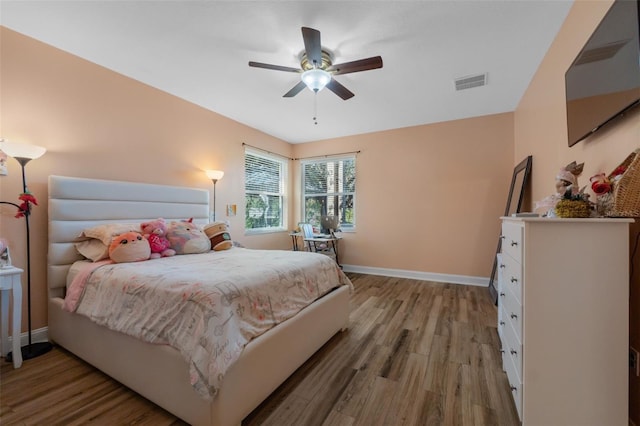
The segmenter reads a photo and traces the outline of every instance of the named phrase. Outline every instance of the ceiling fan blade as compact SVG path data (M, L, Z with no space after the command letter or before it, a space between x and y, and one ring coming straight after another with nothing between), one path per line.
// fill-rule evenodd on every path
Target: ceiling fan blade
M296 95L306 87L306 84L302 81L301 80L298 84L293 87L293 88L283 95L283 97L292 97Z
M281 71L300 73L302 72L302 70L297 68L288 67L270 64L255 62L251 61L248 63L250 67L254 67L274 70Z
M302 27L302 32L305 48L306 53L308 60L311 64L316 64L319 68L322 64L322 60L321 41L320 31L310 28L306 27Z
M347 100L354 96L354 94L344 86L334 79L332 78L330 82L328 83L326 87L344 100Z
M332 65L326 70L334 75L337 75L350 73L364 71L373 69L382 68L383 64L381 56L377 56L345 63Z

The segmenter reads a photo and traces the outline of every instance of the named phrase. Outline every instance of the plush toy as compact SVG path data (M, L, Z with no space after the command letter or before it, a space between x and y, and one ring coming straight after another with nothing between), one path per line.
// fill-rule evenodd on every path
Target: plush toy
M151 250L151 259L172 256L176 254L175 250L172 249L169 241L166 237L167 226L163 217L152 221L141 223L141 230L143 235L149 242Z
M218 251L230 249L233 245L230 235L227 231L226 223L222 222L216 222L205 225L204 230L205 233L210 240L212 249Z
M191 254L207 252L211 250L211 244L209 239L205 233L196 225L192 223L192 219L184 221L173 221L168 224L166 236L170 243L173 250L178 254Z
M109 256L113 261L117 263L134 262L146 260L150 258L151 251L149 243L139 232L130 231L114 236L109 247Z
M535 202L534 210L545 210L544 216L551 217L556 217L555 209L556 205L563 199L569 199L573 198L588 201L584 199L584 188L580 189L578 185L578 177L582 172L584 167L584 163L577 164L574 160L559 171L555 178L555 182L556 192L540 201Z
M571 189L572 194L576 196L580 191L577 178L582 172L584 167L584 163L578 164L574 161L573 161L559 171L558 175L556 177L556 191L560 196L564 195L567 189Z

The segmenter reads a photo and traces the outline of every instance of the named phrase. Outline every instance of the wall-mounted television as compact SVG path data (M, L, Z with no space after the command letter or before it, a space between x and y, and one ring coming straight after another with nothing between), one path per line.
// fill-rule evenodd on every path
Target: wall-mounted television
M616 0L565 74L566 100L568 135L568 145L572 146L640 104L640 0Z

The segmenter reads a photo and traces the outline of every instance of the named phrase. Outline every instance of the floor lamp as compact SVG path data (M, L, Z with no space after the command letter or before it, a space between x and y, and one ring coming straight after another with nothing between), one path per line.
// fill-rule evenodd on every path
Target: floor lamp
M26 224L26 253L27 259L26 263L27 279L27 298L28 320L28 345L21 347L23 361L31 359L39 356L51 350L53 346L48 342L44 342L32 343L31 304L31 276L30 253L30 233L29 218L31 211L30 201L23 200L23 204L20 206L14 203L2 201L1 204L9 204L17 207L19 211L17 217L23 216ZM30 160L39 158L46 152L45 148L37 146L10 142L5 140L0 140L0 149L7 155L12 157L19 162L21 166L23 189L23 194L29 194L26 182L25 171L25 166ZM7 355L7 361L12 361L12 352ZM20 336L13 336L13 339L20 338Z
M217 181L221 179L223 177L224 173L223 171L213 170L207 170L206 172L207 176L211 179L214 185L213 206L213 222L215 222L216 218L216 185Z

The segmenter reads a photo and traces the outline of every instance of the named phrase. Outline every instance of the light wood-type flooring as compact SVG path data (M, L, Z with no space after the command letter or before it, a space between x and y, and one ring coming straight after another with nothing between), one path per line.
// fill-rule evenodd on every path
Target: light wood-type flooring
M335 336L301 367L260 406L243 421L243 426L270 425L276 426L301 425L349 426L356 425L519 425L506 376L500 365L499 341L496 330L496 311L485 288L348 273L355 287L352 297L352 311L349 329ZM0 368L0 425L182 425L180 420L116 382L61 348L55 347L53 351L41 357L24 362L22 368L14 370L12 364L2 361Z

